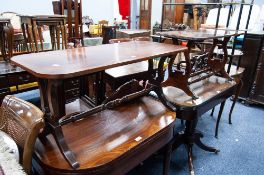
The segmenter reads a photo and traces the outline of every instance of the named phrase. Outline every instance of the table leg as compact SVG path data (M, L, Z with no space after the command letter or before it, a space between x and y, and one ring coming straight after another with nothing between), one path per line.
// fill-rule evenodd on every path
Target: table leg
M45 114L46 120L46 124L43 136L48 134L51 133L54 137L57 144L61 152L65 158L72 167L72 168L76 169L79 167L79 163L76 160L75 156L71 150L69 148L64 138L63 132L61 127L59 124L59 119L65 115L65 100L63 88L63 81L61 80L46 80L40 79L39 81L41 97L42 109L46 112Z
M65 96L64 91L63 80L56 79L58 80L48 80L47 93L48 97L48 101L49 107L52 117L54 121L58 121L61 117L65 116Z
M102 103L105 99L105 91L106 93L105 87L106 89L105 85L103 77L104 77L104 71L103 71L96 73L95 92L96 104L94 105L98 105Z
M64 37L63 35L65 42L65 49L67 49L68 41L67 35L67 31L66 20L63 21L64 33Z
M50 113L48 101L47 92L48 80L43 79L39 79L38 82L39 89L40 91L41 107L42 110L44 114Z
M64 36L65 34L63 22L61 20L60 25L61 34L62 44L62 49L67 49L65 46L65 41L66 43Z
M193 26L194 30L198 30L198 24L199 26L198 17L198 9L195 5L193 8Z
M196 130L197 123L198 121L198 117L194 120L186 120L185 124L185 128L184 131L179 132L173 139L173 145L172 149L174 150L178 148L181 144L184 144L186 147L188 154L188 159L189 169L191 174L194 174L193 161L192 148L193 144L195 144L200 148L206 151L217 153L220 151L212 147L206 145L201 142L201 138L203 137L203 134L197 131Z
M31 51L31 52L35 52L36 51L34 46L33 37L32 25L27 25L27 29L29 38L29 43Z
M9 58L8 57L9 61L12 56L13 58L13 44L14 30L13 26L10 24L9 23L7 27L8 29L7 37L8 45L8 52Z
M64 137L63 132L61 126L57 125L53 125L49 123L50 127L51 127L52 133L59 148L65 159L66 159L73 169L75 169L79 168L80 165L79 164L76 160L76 158L73 152L69 149L68 145L65 140Z
M219 111L217 120L216 124L215 135L216 139L218 136L218 132L219 124L222 114L224 107L226 101L223 101L220 106L220 110Z
M33 21L33 33L35 45L36 52L39 52L38 45L38 33L36 21Z
M5 44L5 39L4 28L3 24L0 24L0 35L1 41L0 39L1 44L0 48L1 46L1 51L3 59L6 60Z
M243 85L243 82L240 77L239 77L237 81L237 87L235 92L235 96L234 96L231 108L229 114L229 124L232 124L231 118L234 107L239 95Z
M49 26L50 32L51 42L52 46L52 50L55 50L55 39L54 26Z
M60 26L59 23L56 27L56 35L57 45L57 49L60 50L60 32L61 34L60 30Z
M222 42L222 40L215 39L213 40L213 44L208 53L208 64L211 69L216 73L220 73L222 77L232 80L225 70L225 64L226 64L228 59L227 44L230 39L230 37L225 37ZM221 45L224 55L223 54L223 59L214 59L214 50L217 45Z
M29 52L29 48L27 43L29 43L28 39L26 35L26 28L24 23L22 23L21 26L22 31L24 39L24 40L26 47L28 54Z
M41 50L44 51L43 41L43 37L42 33L41 26L36 27L38 28L38 35L40 40L41 46Z

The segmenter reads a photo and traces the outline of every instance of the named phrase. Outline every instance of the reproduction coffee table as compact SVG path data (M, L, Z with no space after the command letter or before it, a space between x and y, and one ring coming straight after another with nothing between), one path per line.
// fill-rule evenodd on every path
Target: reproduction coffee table
M237 36L244 33L240 31L217 29L202 29L200 30L193 30L173 31L159 32L158 34L163 37L172 38L174 44L179 44L178 41L181 40L187 41L187 45L189 52L195 44L209 39L213 40L212 46L208 52L205 52L200 55L190 58L188 54L185 54L185 60L178 61L173 70L170 65L169 68L168 79L162 83L164 95L172 104L170 106L177 114L177 118L185 120L185 130L177 134L174 139L174 144L173 148L175 149L182 144L185 144L187 149L190 173L194 174L192 150L193 143L195 144L203 150L216 153L220 151L215 148L205 145L200 140L203 136L196 128L198 121L202 114L213 108L217 105L221 103L219 114L217 120L215 134L216 138L218 134L218 127L226 99L232 96L235 91L237 85L227 73L225 70L225 66L228 58L227 51L227 44L232 36ZM216 46L220 46L224 53L221 58L216 58L213 53ZM169 65L175 64L174 59L170 59Z

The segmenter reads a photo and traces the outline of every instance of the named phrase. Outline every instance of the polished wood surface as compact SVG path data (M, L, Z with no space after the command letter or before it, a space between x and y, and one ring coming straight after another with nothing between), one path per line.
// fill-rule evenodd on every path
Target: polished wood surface
M175 117L175 113L169 111L159 102L150 97L141 97L111 110L105 110L99 113L92 115L74 123L66 125L62 127L65 137L65 139L71 149L75 153L77 161L81 164L78 170L73 170L61 154L57 145L52 137L48 136L45 140L41 141L38 140L35 149L37 160L44 171L54 174L76 173L83 174L124 174L147 157L167 143L171 138Z
M243 31L228 30L220 29L201 29L197 30L191 30L173 31L159 32L155 33L166 37L181 39L189 40L200 41L208 39L212 39L226 37L240 35L244 33Z
M108 74L114 78L116 78L130 75L142 72L144 72L148 71L148 62L146 61L143 62L135 63L127 65L114 68L108 69L104 72L107 74Z
M150 30L142 29L119 29L121 30L117 30L116 33L116 38L132 38L137 37L150 36Z
M214 76L212 76L208 78L192 84L191 83L190 88L199 98L197 99L193 99L181 90L177 88L173 87L165 87L164 86L163 91L167 99L172 102L176 105L181 107L182 108L192 108L201 105L206 102L213 97L232 87L236 85L236 82L232 81L228 81L228 79L220 77Z
M39 78L57 79L60 78L68 78L85 75L96 72L111 68L128 64L142 61L166 55L172 55L178 52L182 51L186 51L187 48L182 46L176 46L167 44L150 42L144 41L136 41L132 42L113 44L109 44L97 46L82 48L70 49L61 51L57 51L33 54L22 55L16 56L11 59L12 63L21 67L34 75Z
M1 106L0 123L0 128L10 136L23 151L23 155L22 164L24 169L27 174L31 174L32 162L32 156L34 151L34 147L36 139L40 131L44 126L44 114L35 106L27 102L9 95L5 97Z

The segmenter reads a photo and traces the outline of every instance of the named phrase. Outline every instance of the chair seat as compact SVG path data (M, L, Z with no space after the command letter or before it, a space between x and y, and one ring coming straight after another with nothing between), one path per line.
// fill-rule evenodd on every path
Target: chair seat
M244 53L240 50L235 49L234 52L233 56L242 56L243 54ZM214 51L214 53L222 55L224 54L222 50L223 49L217 49L217 47ZM228 56L232 56L232 49L227 49L228 55Z
M195 100L193 100L191 96L189 96L181 90L177 88L173 87L165 87L164 86L163 91L167 99L176 105L179 106L188 108L189 107L191 108L199 106L208 101L219 94L220 94L225 91L232 87L233 87L237 84L233 81L228 81L227 79L220 77L216 76L212 76L208 78L207 78L196 83L190 84L190 88L199 98Z
M70 173L96 174L99 172L109 174L124 174L125 171L129 171L131 164L135 166L166 144L172 138L173 124L175 120L175 113L168 111L159 101L155 100L151 97L141 97L118 107L112 110L107 110L90 116L80 121L69 124L62 127L66 141L73 152L76 156L77 161L80 163L80 168L76 170L73 170L66 161L61 153L52 136L48 136L46 142L37 141L35 152L42 165L48 169L57 169L51 174L56 174L64 170Z
M108 69L104 72L114 78L124 77L125 76L132 75L137 73L144 72L148 70L148 62L146 61L142 61L144 62L140 62L127 65L123 66L121 66L109 69Z
M238 75L238 77L242 76L242 75L245 70L245 68L239 67L237 70L237 66L233 65L231 65L230 70L229 76L230 75L232 77L237 77ZM225 65L225 70L229 69L228 68L228 64Z

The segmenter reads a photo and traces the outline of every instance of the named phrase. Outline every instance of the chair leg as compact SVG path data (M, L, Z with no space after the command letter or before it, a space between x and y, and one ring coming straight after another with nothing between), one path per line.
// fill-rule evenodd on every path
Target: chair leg
M194 171L193 161L192 148L193 145L192 144L188 144L186 148L188 153L188 162L190 175L194 175L195 174Z
M184 122L181 118L181 125L185 124L184 123Z
M219 123L221 118L225 103L225 101L223 101L220 106L220 110L219 111L216 125L215 132L215 137L218 138L218 133Z
M163 170L163 175L168 175L169 170L170 166L171 157L172 151L172 142L170 142L166 147L164 155Z
M236 90L235 95L233 99L233 101L229 114L229 124L232 124L231 118L234 107L240 93L241 89L243 85L243 83L241 79L239 79L239 82Z
M214 107L211 112L210 116L213 116L215 108L216 107Z

